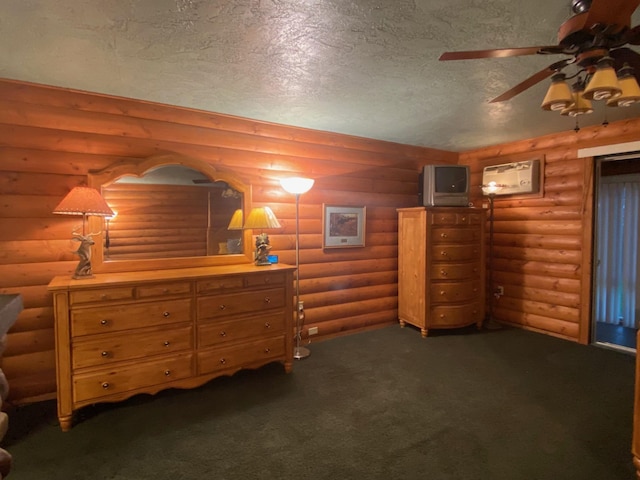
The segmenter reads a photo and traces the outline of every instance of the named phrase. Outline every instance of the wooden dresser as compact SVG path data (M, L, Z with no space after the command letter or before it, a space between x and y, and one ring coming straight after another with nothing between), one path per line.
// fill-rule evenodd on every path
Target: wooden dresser
M69 277L55 277L48 286L54 297L56 348L58 416L63 431L71 429L74 410L93 403L119 401L140 393L154 394L166 388L194 388L217 376L232 374L243 368L254 368L276 361L282 362L286 372L292 371L293 353L293 267L284 265L259 266L249 265L192 268L124 273L97 274L92 279L74 280Z
M480 328L484 319L485 309L485 210L476 208L442 207L427 208L423 207L398 209L399 239L398 278L399 286L399 320L401 327L408 323L420 328L423 337L427 337L429 329L462 327L475 324Z

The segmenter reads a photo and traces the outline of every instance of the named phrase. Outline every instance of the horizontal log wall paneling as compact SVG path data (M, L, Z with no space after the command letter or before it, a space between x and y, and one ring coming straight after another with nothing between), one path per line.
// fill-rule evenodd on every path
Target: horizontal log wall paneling
M543 195L496 196L495 211L493 261L493 284L504 286L504 296L497 299L489 292L487 300L493 302L494 317L501 322L583 343L590 342L591 303L593 195L594 158L578 158L578 149L637 141L640 137L640 118L612 123L605 127L588 127L577 132L568 132L460 153L460 163L471 165L473 185L478 186L482 183L482 171L485 166L535 158L544 159ZM482 198L479 188L474 188L474 202L487 204L487 200Z
M172 152L206 161L215 168L230 170L252 187L253 205L271 205L283 227L269 232L274 252L283 263L295 264L295 198L281 189L278 179L299 174L316 179L313 189L300 199L301 294L306 310L305 341L308 327L318 326L320 339L397 322L397 224L395 208L416 205L419 167L427 163L457 163L456 153L296 128L200 111L0 79L0 293L21 293L25 308L10 333L2 367L11 385L9 401L18 404L55 397L55 373L52 298L45 287L53 276L71 274L78 262L70 232L79 225L79 218L52 214L53 207L75 186L86 184L88 173L121 162ZM367 206L366 246L361 248L322 250L322 204Z

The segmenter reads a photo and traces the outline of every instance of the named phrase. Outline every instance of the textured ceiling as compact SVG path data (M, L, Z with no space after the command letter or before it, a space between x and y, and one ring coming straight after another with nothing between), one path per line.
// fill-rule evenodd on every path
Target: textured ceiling
M571 15L570 0L81 0L1 0L0 11L0 77L40 83L171 104L285 124L455 151L460 151L562 131L571 133L576 121L538 108L549 82L543 82L507 102L489 105L488 101L564 56L557 55L443 62L437 60L444 51L548 45L556 44L557 27ZM639 116L640 106L606 109L607 121ZM605 109L597 106L595 114L581 118L581 126L600 124L605 118ZM640 23L640 14L634 14L633 25Z

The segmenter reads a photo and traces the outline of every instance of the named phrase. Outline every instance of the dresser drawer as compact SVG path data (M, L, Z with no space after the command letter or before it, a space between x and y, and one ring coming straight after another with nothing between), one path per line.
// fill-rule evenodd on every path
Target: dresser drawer
M477 281L473 281L450 283L435 283L431 285L430 290L431 299L432 303L444 303L470 301L479 300L480 291L478 279Z
M134 287L110 287L106 288L74 291L70 292L70 304L75 305L87 303L92 303L105 302L119 300L128 300L134 298Z
M277 312L272 314L263 316L241 319L237 320L200 324L198 328L198 339L200 348L210 346L219 345L246 339L253 337L261 337L280 334L284 334L284 312Z
M278 337L274 337L253 342L237 345L233 347L212 349L198 352L197 358L198 370L198 374L207 374L230 369L237 369L254 364L266 363L271 360L276 360L285 357L285 336L283 335Z
M435 244L461 243L459 242L477 244L480 239L481 231L476 228L447 228L437 227L432 229L431 234L431 241Z
M145 298L171 295L189 295L191 292L191 284L187 282L175 282L173 283L166 283L147 285L136 287L136 294L138 298L145 299Z
M90 308L79 308L71 310L71 324L72 336L78 336L118 331L167 324L191 321L191 299L172 300L100 307Z
M267 272L260 274L254 274L246 276L246 281L245 285L248 287L269 286L279 286L284 285L285 281L285 274L281 272L279 273L268 273Z
M136 389L146 388L193 376L192 354L178 356L171 356L151 361L139 362L122 368L106 369L91 373L74 375L73 380L74 387L73 392L74 402L85 402L115 394L119 394Z
M114 362L146 357L161 354L173 353L192 349L193 341L193 331L190 324L179 328L145 329L132 332L100 335L93 337L87 337L74 342L72 348L72 365L74 370L79 368L106 365Z
M451 306L433 306L430 311L429 326L434 327L442 327L468 325L475 323L482 319L483 311L481 303L475 302L467 305Z
M198 319L213 318L218 318L251 312L259 312L264 310L284 307L285 303L285 290L281 288L271 289L231 294L202 297L197 298L197 313Z
M480 259L480 247L476 245L466 246L468 245L440 245L432 247L431 251L431 260L434 262L450 262L470 260L476 260Z
M236 290L243 288L244 284L243 276L224 276L222 277L215 277L203 279L197 281L197 290L198 294L205 293L214 293L232 289Z
M477 278L482 271L480 263L475 262L473 263L446 263L432 264L430 270L430 278L433 280L457 280L462 279Z

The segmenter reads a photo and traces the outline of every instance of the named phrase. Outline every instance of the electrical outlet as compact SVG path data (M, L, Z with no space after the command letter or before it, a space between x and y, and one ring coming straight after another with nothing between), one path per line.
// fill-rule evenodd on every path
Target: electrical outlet
M308 335L310 336L319 334L318 333L318 327L310 327L308 330Z

